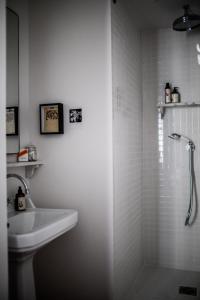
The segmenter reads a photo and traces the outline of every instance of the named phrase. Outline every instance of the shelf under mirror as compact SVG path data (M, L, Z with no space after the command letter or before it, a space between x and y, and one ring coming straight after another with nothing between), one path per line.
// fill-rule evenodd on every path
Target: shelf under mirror
M36 170L37 169L41 166L44 165L44 162L40 161L30 161L32 162L28 161L30 162L8 162L7 164L7 168L12 168L25 167L25 169L26 177L29 178L33 177L34 174Z

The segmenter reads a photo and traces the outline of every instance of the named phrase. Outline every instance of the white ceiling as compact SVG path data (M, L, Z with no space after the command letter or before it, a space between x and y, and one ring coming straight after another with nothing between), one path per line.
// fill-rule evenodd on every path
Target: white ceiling
M183 11L182 7L186 4L189 4L193 13L200 15L200 0L117 0L120 1L124 1L128 9L131 13L136 23L139 27L143 29L150 28L160 28L171 27L174 20L179 17L183 15Z

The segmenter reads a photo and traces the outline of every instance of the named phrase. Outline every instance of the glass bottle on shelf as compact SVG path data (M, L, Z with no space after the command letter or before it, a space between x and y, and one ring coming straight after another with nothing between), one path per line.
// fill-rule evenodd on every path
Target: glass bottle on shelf
M171 103L171 88L169 82L167 82L165 88L165 103L167 104Z

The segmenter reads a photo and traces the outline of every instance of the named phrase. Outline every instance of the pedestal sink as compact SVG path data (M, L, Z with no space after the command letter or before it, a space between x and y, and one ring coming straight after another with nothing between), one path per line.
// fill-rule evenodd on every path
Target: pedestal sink
M8 240L9 254L10 276L10 300L35 300L35 292L33 270L32 265L33 257L39 249L59 236L73 228L77 223L78 219L78 215L77 211L69 209L53 209L31 208L23 212L13 212L8 215Z

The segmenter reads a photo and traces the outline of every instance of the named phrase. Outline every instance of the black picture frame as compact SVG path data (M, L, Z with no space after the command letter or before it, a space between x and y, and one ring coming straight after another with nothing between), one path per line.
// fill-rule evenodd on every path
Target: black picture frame
M40 135L57 134L63 134L64 132L64 123L63 108L63 104L61 103L48 103L44 104L40 104L39 106L40 114Z
M82 109L80 108L76 109L70 109L69 112L69 119L70 123L77 123L82 122Z
M19 133L19 127L18 123L19 115L19 110L18 106L8 106L10 107L6 107L6 136L17 136Z

